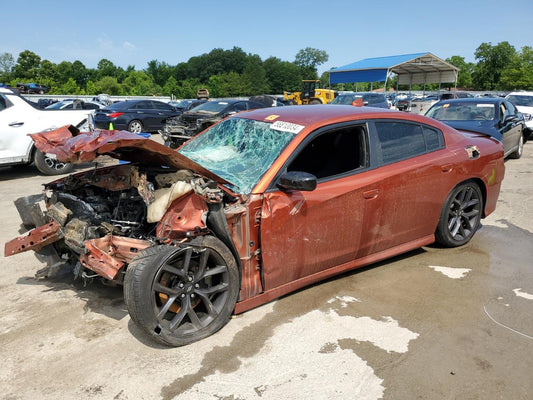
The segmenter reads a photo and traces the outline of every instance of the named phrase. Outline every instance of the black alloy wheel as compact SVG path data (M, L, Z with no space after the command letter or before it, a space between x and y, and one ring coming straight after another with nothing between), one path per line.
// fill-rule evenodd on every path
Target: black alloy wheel
M457 186L448 196L442 209L440 218L435 235L437 242L447 247L455 247L463 245L469 242L478 228L480 223L483 206L483 200L481 192L478 185L473 182L466 182Z
M206 236L191 241L191 245L181 247L165 246L154 246L145 250L128 266L124 283L124 296L131 318L150 335L162 343L174 346L182 346L209 336L224 326L229 320L238 297L240 285L238 268L233 256L227 247L215 237Z

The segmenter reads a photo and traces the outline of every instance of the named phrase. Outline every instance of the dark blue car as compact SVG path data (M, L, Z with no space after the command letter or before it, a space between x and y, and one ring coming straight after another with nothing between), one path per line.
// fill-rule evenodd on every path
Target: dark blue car
M96 111L94 118L95 127L99 129L110 129L110 124L112 124L112 128L118 130L125 130L136 133L145 132L156 132L163 128L165 119L169 117L179 115L181 112L174 107L162 102L154 100L129 100L116 103Z
M425 116L438 120L458 130L475 132L490 136L502 142L504 147L504 156L517 159L521 157L525 140L525 122L524 117L513 104L503 98L466 98L445 100L435 104L426 112Z

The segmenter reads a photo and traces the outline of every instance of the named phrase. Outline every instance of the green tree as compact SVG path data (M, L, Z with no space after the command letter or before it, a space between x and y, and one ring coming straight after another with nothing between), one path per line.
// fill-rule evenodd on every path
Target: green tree
M15 65L15 61L13 55L10 53L4 52L6 53L1 54L0 57L0 81L6 82L10 80L11 78L12 72Z
M210 77L208 85L211 97L230 97L241 96L246 93L247 87L241 75L235 72L230 72L228 73L215 75Z
M110 60L106 59L102 59L97 63L98 78L102 78L106 76L115 77L117 77L117 67Z
M73 78L69 78L66 83L64 83L61 87L61 93L64 94L76 94L74 95L82 94L81 89Z
M95 95L100 94L98 86L92 80L88 80L86 84L86 89L85 91L87 95Z
M57 65L58 79L57 79L60 84L63 84L67 82L72 76L72 63L67 61L63 61Z
M25 50L20 53L15 66L14 67L14 73L16 77L28 80L37 80L38 74L40 68L41 62L41 58L36 54L28 50Z
M164 86L167 81L172 73L172 67L164 62L160 62L156 60L152 60L148 62L148 67L145 72L150 75L155 83L160 86Z
M472 75L474 71L474 64L465 61L465 58L457 55L455 55L445 60L445 61L459 68L460 68L457 79L457 87L468 89L473 87Z
M494 90L499 88L500 78L503 71L513 58L516 53L516 49L506 41L498 43L495 47L490 43L483 43L475 50L475 57L478 62L474 70L473 79L474 88L484 90Z
M129 95L139 95L143 96L150 95L155 95L160 93L161 89L154 84L152 77L144 72L140 71L131 71L128 75L122 84L124 91Z
M516 54L512 57L511 61L502 73L500 81L500 88L507 90L533 90L533 49L529 46L524 46L519 53Z
M177 98L185 99L190 98L196 98L197 89L206 87L199 80L195 78L190 79L186 79L179 82L177 87L177 91L175 94ZM213 97L213 93L209 94Z
M264 94L268 92L269 88L268 82L266 78L266 72L261 59L259 55L255 55L251 56L247 56L246 65L243 72L241 76L245 91L243 94L250 95L255 95Z
M108 76L104 76L104 77L98 80L95 84L96 89L96 93L105 93L111 95L120 95L124 94L122 87L118 82L115 77Z
M269 85L268 92L272 94L281 94L285 91L295 91L301 89L302 76L299 67L295 64L291 62L283 61L281 59L274 57L270 57L263 62L266 75L266 79Z
M77 60L72 63L72 65L70 73L70 77L73 78L78 85L83 88L86 84L89 78L89 74L87 68L81 61Z
M303 79L317 79L317 67L322 64L328 61L329 57L325 51L309 47L305 47L307 48L299 50L295 58L295 63L301 70Z
M172 76L170 76L167 80L163 87L163 95L170 96L177 96L177 92L178 94L180 90L177 80Z

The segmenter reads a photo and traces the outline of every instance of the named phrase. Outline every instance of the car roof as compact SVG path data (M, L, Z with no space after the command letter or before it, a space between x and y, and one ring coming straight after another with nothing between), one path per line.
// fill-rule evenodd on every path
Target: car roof
M283 107L270 107L257 109L237 114L235 117L271 122L280 121L296 124L308 127L316 124L325 125L338 122L370 118L401 119L435 125L436 121L423 116L411 114L393 110L369 107L355 107L348 105L340 105L332 106L327 105L298 105Z
M502 98L494 98L484 97L482 98L467 98L449 99L443 100L438 103L440 106L440 104L449 103L460 103L465 104L463 103L485 104L499 104L505 100Z

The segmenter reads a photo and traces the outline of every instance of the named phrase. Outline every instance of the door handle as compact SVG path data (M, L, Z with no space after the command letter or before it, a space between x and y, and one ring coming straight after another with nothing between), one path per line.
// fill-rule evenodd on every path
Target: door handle
M453 168L453 165L451 164L444 164L446 165L441 165L441 168L442 172L446 173L450 172Z
M11 127L19 127L23 125L25 123L23 122L13 122L8 125Z
M363 197L366 199L373 199L378 197L379 191L378 189L373 189L371 190L370 190L363 192Z

